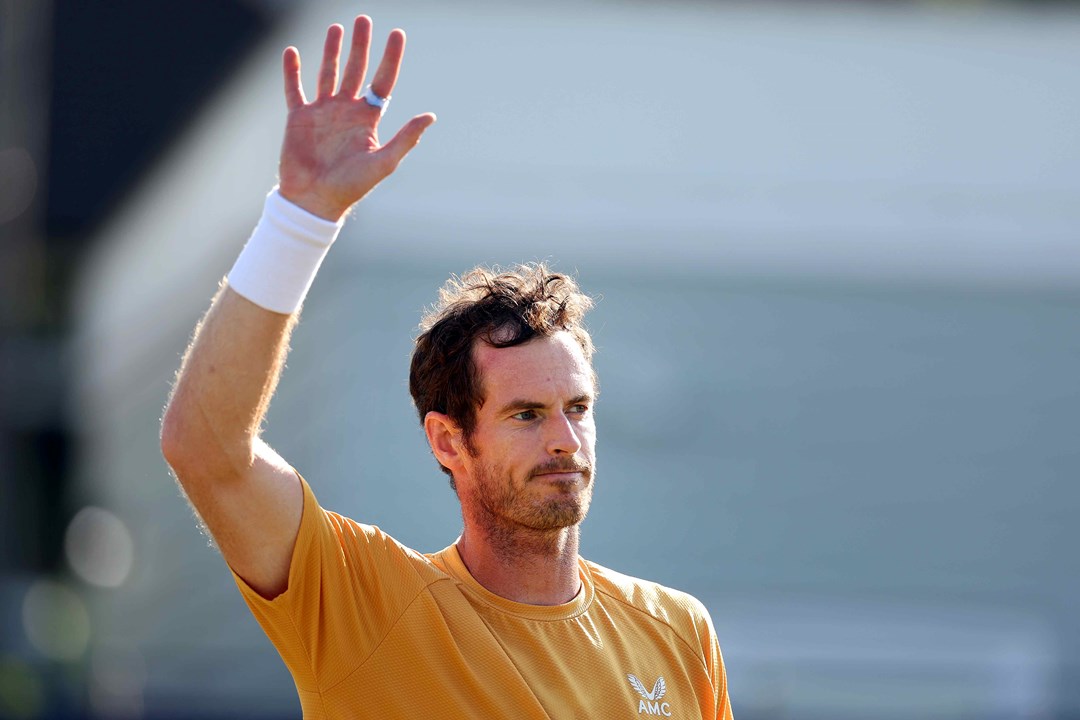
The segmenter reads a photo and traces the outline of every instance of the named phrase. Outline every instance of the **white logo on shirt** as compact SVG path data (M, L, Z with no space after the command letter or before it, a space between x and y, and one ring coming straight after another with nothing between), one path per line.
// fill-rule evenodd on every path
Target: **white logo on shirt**
M639 713L651 716L659 716L672 717L669 703L660 701L666 693L666 684L664 679L661 675L654 685L652 691L647 690L645 685L633 674L628 674L628 678L631 685L643 698L639 703Z

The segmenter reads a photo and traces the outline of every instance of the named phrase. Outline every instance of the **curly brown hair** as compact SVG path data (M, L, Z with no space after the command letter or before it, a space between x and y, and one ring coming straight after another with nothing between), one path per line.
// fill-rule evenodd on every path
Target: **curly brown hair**
M439 300L422 318L411 361L409 388L422 425L429 410L446 414L460 427L467 443L475 427L477 410L484 402L482 381L472 351L475 341L481 340L497 348L516 346L561 331L568 331L579 344L587 361L591 362L594 348L590 335L582 323L584 316L593 305L593 300L581 292L571 276L551 272L543 263L528 263L505 270L478 267L459 277L453 275L439 291ZM440 464L445 473L451 472Z

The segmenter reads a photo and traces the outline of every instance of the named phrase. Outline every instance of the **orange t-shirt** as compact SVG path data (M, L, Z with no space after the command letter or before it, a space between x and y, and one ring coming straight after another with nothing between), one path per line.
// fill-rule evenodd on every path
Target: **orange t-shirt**
M454 546L427 556L406 548L375 527L359 523L322 509L303 480L304 509L290 567L287 591L267 601L233 573L246 602L289 668L297 688L306 720L346 718L512 718L516 720L587 718L731 718L724 666L715 632L706 609L692 596L578 560L583 588L572 602L557 606L533 606L510 601L490 593L472 578Z

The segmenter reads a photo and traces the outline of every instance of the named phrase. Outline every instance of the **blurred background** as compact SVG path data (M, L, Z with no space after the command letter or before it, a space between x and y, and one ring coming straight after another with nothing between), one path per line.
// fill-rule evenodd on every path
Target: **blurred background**
M724 649L735 716L741 720L840 718L1080 718L1080 372L1080 14L1075 4L951 2L559 2L549 3L232 0L180 3L11 0L0 5L0 718L299 718L293 684L175 486L157 448L158 419L191 330L254 225L274 177L284 114L278 58L288 43L300 48L310 89L326 25L371 13L379 40L395 25L410 33L405 65L385 126L430 109L440 118L402 168L358 208L315 283L269 423L268 440L308 478L324 506L378 525L421 552L443 549L461 529L455 499L428 453L406 391L408 355L420 312L449 274L484 264L547 259L600 299L591 320L601 384L598 496L583 532L583 554L602 564L693 592L710 607Z

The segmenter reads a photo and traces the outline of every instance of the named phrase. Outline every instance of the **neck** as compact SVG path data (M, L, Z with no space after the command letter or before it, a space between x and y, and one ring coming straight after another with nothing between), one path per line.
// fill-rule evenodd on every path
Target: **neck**
M577 595L581 586L578 567L579 529L577 525L552 531L536 531L520 528L503 531L496 527L485 527L466 521L464 531L458 543L458 551L469 572L483 587L497 595L516 602L537 605L555 605L567 603Z

